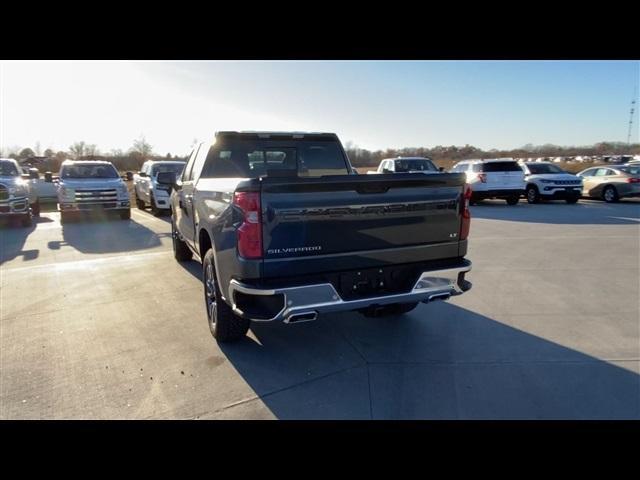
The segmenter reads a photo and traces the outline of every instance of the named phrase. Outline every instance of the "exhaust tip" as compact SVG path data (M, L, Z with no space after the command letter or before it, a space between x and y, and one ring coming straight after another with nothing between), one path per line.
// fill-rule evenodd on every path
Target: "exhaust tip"
M429 296L425 303L426 303L437 300L448 300L452 294L448 293L438 293L440 294L436 294Z
M310 312L305 312L293 314L287 317L284 321L284 323L297 323L316 320L318 315L314 310Z

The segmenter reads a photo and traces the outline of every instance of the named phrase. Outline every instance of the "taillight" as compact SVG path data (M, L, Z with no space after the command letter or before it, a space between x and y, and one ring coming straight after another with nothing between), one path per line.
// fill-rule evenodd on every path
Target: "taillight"
M640 178L636 178L631 177L627 178L627 183L640 183Z
M469 207L470 201L472 194L472 190L470 184L465 184L462 198L463 204L461 225L460 234L460 240L464 240L468 237L470 229L470 221L471 217Z
M253 259L262 258L262 233L260 196L259 192L235 192L233 203L242 211L243 217L243 221L237 230L237 246L239 254L242 258Z
M480 173L477 175L480 180L482 183L486 183L486 174L482 173Z

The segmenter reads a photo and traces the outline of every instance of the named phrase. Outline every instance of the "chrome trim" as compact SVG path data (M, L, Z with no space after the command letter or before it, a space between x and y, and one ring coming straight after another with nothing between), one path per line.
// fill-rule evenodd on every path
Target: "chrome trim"
M229 288L229 299L232 303L232 310L238 315L244 316L243 312L236 305L233 299L236 291L250 295L269 295L284 294L284 305L281 311L271 319L257 319L246 317L257 322L265 322L277 320L289 323L292 316L301 314L314 312L318 314L330 312L355 310L374 305L382 305L396 303L427 302L461 294L470 288L470 284L465 288L458 284L458 274L469 272L472 267L471 261L465 260L461 266L453 268L426 271L421 274L410 292L345 301L340 296L333 286L329 283L284 288L266 289L255 288L243 284L235 280L231 280Z

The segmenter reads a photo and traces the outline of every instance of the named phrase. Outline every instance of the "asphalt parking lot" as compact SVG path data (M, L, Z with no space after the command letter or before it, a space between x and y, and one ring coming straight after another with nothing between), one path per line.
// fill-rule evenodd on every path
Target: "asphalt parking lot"
M449 301L423 305L405 316L371 319L350 312L328 315L314 322L295 325L263 324L253 326L247 338L237 344L218 346L211 337L205 319L199 263L180 264L172 259L169 220L133 209L131 221L98 219L61 226L57 212L43 213L32 228L4 227L0 231L0 418L5 419L623 419L640 419L640 200L626 200L616 205L582 199L576 206L560 202L510 207L502 201L488 201L473 207L469 257L475 265L469 277L473 290Z

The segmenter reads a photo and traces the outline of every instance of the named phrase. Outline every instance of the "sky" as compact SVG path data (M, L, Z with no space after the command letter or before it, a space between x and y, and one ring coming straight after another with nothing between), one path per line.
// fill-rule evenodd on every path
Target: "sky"
M20 146L65 151L76 141L84 141L107 153L114 149L128 150L135 139L144 135L157 154L187 154L195 140L211 140L217 130L319 131L336 132L341 140L370 150L441 145L472 145L484 149L512 149L528 144L589 145L602 141L626 141L631 103L640 75L640 61L179 61L1 61L0 66L0 147L3 153ZM637 103L631 142L640 141Z

